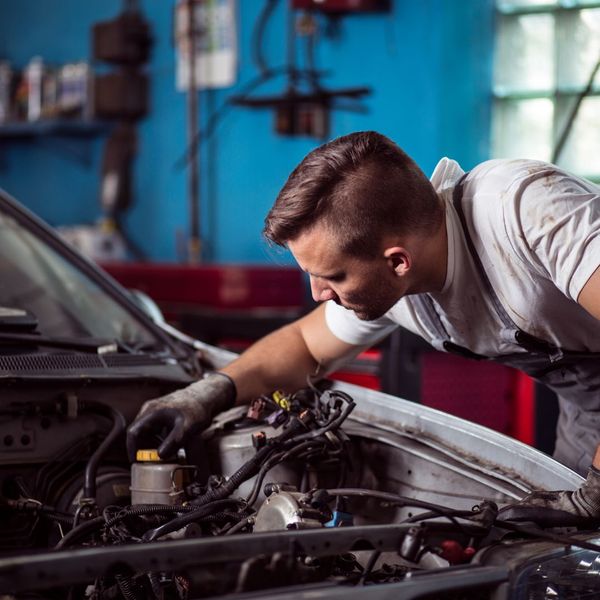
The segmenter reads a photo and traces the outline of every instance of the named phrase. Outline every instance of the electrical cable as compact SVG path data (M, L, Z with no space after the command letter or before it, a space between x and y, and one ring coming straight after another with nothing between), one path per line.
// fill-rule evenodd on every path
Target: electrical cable
M236 95L228 97L215 112L210 115L204 128L199 129L190 142L182 155L174 164L174 168L178 170L184 168L196 157L198 144L203 143L211 137L219 123L233 106L248 97L256 88L280 75L285 75L289 78L288 91L294 91L301 79L306 79L313 90L323 90L318 81L322 73L315 69L314 62L314 47L307 51L313 55L308 60L308 69L298 69L296 65L296 41L295 18L293 11L288 8L287 19L287 33L286 64L281 67L273 68L269 67L262 51L265 31L278 0L267 0L260 14L251 39L253 60L259 71L259 75L243 86Z
M406 507L410 506L428 509L429 510L447 518L458 528L462 531L465 531L461 524L457 521L453 511L440 505L391 493L359 488L337 488L324 490L329 496L352 496L368 498L370 497L388 502L388 503ZM308 494L314 494L314 491ZM472 513L474 517L476 513Z
M558 160L571 130L584 98L589 95L592 90L595 77L600 67L600 58L599 58L592 70L586 86L578 96L561 134L552 153L551 162L555 164Z
M368 562L364 570L361 574L357 585L365 585L367 577L370 575L378 559L381 555L381 550L374 550L371 554L369 558Z
M289 440L288 444L290 445L306 439L313 439L322 435L333 429L338 429L341 425L355 408L355 403L348 395L342 392L334 392L350 404L341 412L338 408L334 412L334 418L329 423L329 424L319 429L300 434Z
M288 77L288 91L295 91L298 81L298 72L296 66L296 23L294 11L289 8L288 7L287 16L287 45L286 50Z
M307 12L304 19L310 19L309 30L305 32L305 45L306 67L307 72L309 75L309 83L314 91L318 91L322 90L319 80L315 57L315 50L317 43L316 36L317 38L317 25L316 18L313 13Z
M114 516L109 518L107 509L103 510L103 515L84 522L76 526L61 539L54 548L60 549L82 539L96 530L104 528L109 529L124 519L130 516L138 516L171 513L193 512L197 508L187 505L183 506L169 505L140 505L120 509L118 513Z
M99 529L105 524L104 517L100 516L84 522L79 525L66 534L54 547L55 550L59 550L69 546L83 539L88 535Z
M253 61L262 76L271 71L263 54L263 46L265 30L277 4L278 0L266 0L260 13L252 33L251 44Z
M206 504L177 518L173 519L162 525L146 532L142 537L143 541L148 542L152 541L167 534L182 528L186 525L198 520L203 517L209 516L214 510L233 505L238 505L242 502L238 499L228 498L224 498Z
M246 98L257 88L271 80L279 76L287 74L288 70L287 66L282 66L271 69L267 72L252 79L242 86L237 94L226 99L221 105L209 118L204 128L199 130L195 135L180 158L175 161L173 168L178 170L186 167L189 161L193 159L196 149L200 143L205 143L213 134L218 124L226 115L228 111L235 106L237 102ZM304 71L298 70L295 74L300 78L308 78L311 76Z
M433 518L441 517L438 511L429 511L428 512L417 514L419 515L414 515L403 520L401 523L412 523L419 522ZM474 514L472 510L454 510L452 513L454 517L461 517L468 518L473 516Z
M232 535L242 530L247 526L253 525L255 521L255 516L248 516L237 523L224 532L223 535Z
M309 419L310 415L306 410L298 417L293 417L288 423L287 427L280 435L267 441L266 445L260 448L257 453L239 468L224 484L217 488L209 490L199 497L194 499L190 504L196 506L200 506L229 496L243 483L258 473L266 460L267 460L284 445L284 443L293 438L297 431L301 429L306 429L307 425L302 418Z
M247 500L248 506L252 506L258 497L262 483L268 471L280 463L293 458L300 458L298 455L315 444L314 440L309 440L287 451L281 452L271 457L263 466L256 477L252 490ZM327 445L323 443L319 449L318 447L319 454ZM307 454L304 458L308 458L310 453Z
M584 540L580 540L568 535L559 534L535 527L524 526L511 521L506 521L496 520L496 525L501 528L535 537L540 537L547 540L580 548L600 552L600 544L591 543Z

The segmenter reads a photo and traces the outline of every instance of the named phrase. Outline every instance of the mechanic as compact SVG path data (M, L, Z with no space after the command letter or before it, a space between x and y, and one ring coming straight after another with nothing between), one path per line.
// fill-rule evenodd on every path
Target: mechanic
M558 393L560 407L555 458L582 474L587 470L600 439L600 188L542 161L497 159L484 162L465 174L457 163L444 157L429 180L407 154L388 138L375 132L358 132L335 139L309 153L289 177L266 218L264 233L269 241L288 248L309 278L314 300L322 303L309 314L260 340L226 368L186 388L146 403L128 432L130 455L148 433L165 427L169 433L159 448L160 456L172 455L188 436L208 426L215 413L278 388L291 392L305 386L308 376L324 376L401 325L425 339L438 349L477 359L492 360L523 370ZM569 492L549 499L560 509L600 514L600 503L582 503ZM600 463L590 469L587 484L600 493Z

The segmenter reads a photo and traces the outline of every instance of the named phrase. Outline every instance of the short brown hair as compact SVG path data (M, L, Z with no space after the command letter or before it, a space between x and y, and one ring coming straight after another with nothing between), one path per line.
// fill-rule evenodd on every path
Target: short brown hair
M344 251L356 256L373 256L378 250L380 237L385 233L433 232L440 226L444 213L442 203L430 182L414 161L390 139L376 132L366 131L342 136L311 151L294 170L283 187L265 220L264 236L273 243L284 246L317 223L324 223L339 241Z

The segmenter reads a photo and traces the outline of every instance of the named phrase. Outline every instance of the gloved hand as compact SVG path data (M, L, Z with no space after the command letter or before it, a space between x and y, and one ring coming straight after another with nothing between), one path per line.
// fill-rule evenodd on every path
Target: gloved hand
M570 525L575 525L583 521L591 519L600 521L600 469L592 465L588 473L586 481L581 484L579 488L574 491L537 491L530 494L516 504L505 507L499 512L499 518L504 520L531 521L549 526Z
M145 403L129 428L127 434L127 449L131 461L135 460L136 450L143 447L148 448L155 447L157 435L166 430L166 436L157 449L160 457L164 459L173 455L191 435L208 427L215 415L233 406L236 398L236 389L233 380L223 373L215 373L184 388Z

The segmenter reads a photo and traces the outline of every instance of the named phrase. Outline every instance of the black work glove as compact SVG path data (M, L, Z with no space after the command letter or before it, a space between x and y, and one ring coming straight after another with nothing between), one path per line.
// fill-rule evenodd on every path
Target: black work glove
M524 498L516 504L505 507L499 513L499 519L521 521L532 521L546 526L575 525L582 524L591 520L600 521L600 469L591 466L586 479L576 491L535 491Z
M182 389L156 399L145 402L135 419L127 430L127 448L130 460L134 462L137 448L156 448L156 437L166 430L166 436L157 448L159 456L164 459L173 456L186 440L192 435L208 427L216 414L232 407L235 403L236 389L233 380L223 373L215 373Z

